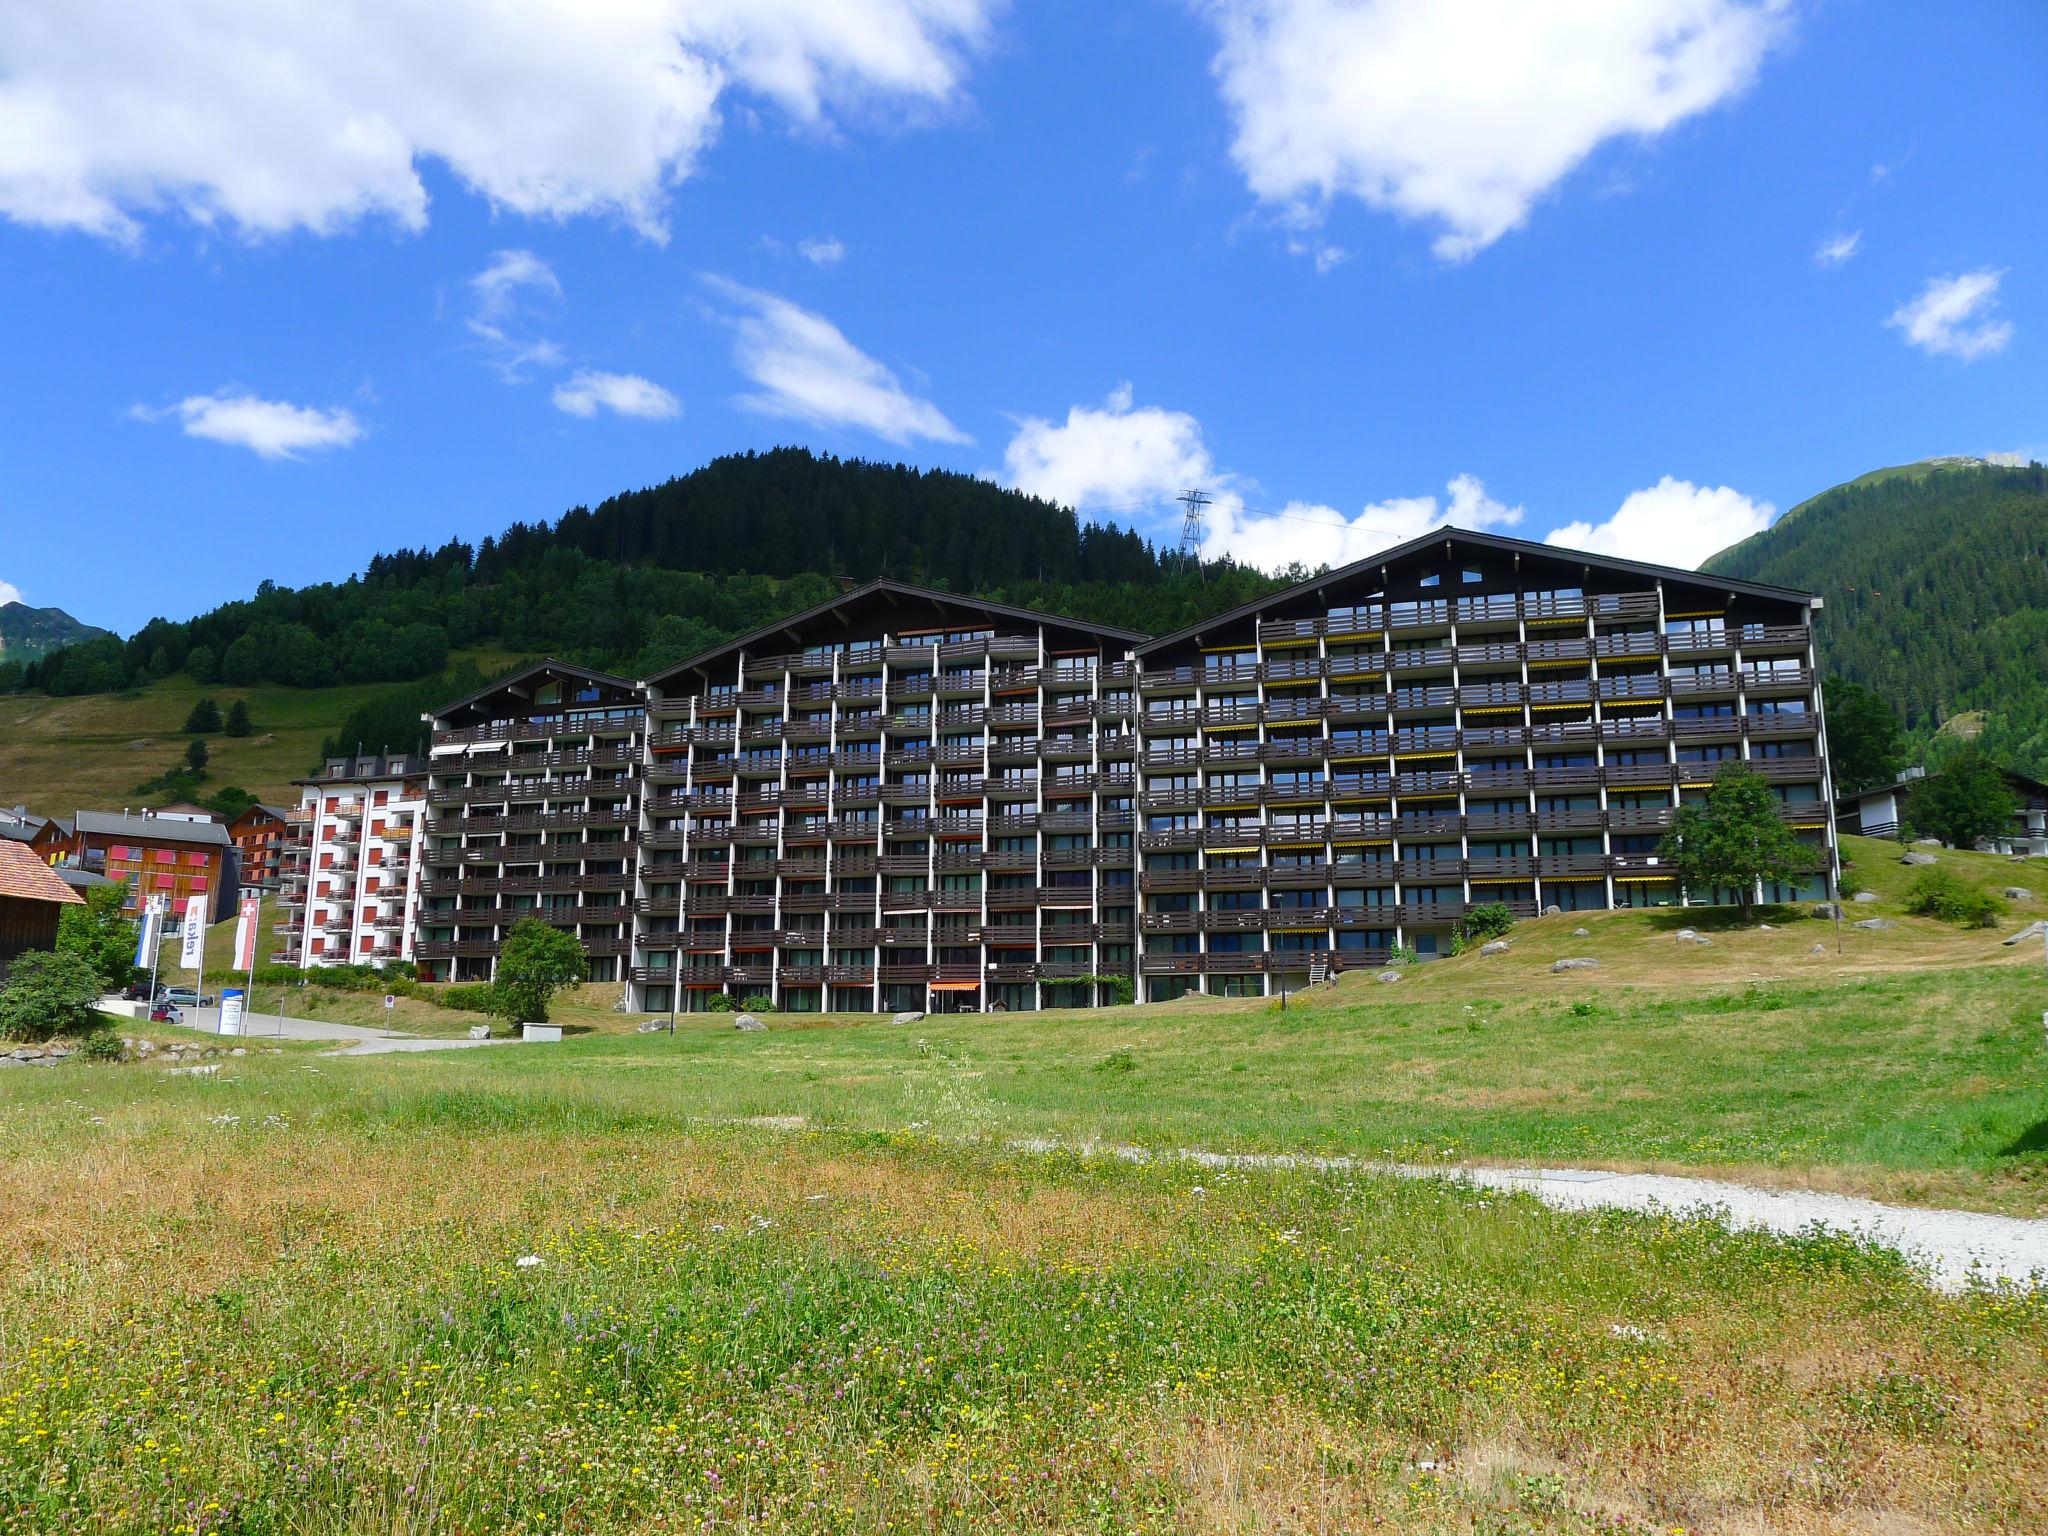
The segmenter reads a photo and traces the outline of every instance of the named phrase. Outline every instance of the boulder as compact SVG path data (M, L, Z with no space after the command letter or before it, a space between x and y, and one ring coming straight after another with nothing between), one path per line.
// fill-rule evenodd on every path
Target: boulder
M1562 908L1556 905L1551 905L1544 908L1542 913L1543 917L1562 916Z
M1858 929L1875 932L1890 930L1897 926L1893 921L1884 918L1876 917L1855 922L1852 926Z
M1590 930L1582 926L1573 929L1571 936L1576 937L1585 937L1590 936Z
M1813 944L1808 952L1812 955L1825 955L1827 952L1826 945L1819 943Z
M1675 937L1681 941L1694 939L1698 937L1696 930L1689 928L1684 928L1677 931Z
M1600 962L1593 958L1580 957L1561 959L1553 963L1551 970L1553 974L1577 970L1595 969L1599 967Z
M1816 905L1812 910L1812 915L1817 918L1824 919L1836 919L1844 915L1838 903L1824 902Z
M1938 848L1945 846L1940 839L1930 837L1915 840L1914 846Z
M749 1013L742 1013L735 1019L734 1026L736 1030L752 1032L765 1030L767 1025L758 1017Z
M2048 930L2048 921L2037 920L2018 932L2000 941L2009 948L2028 941L2039 941Z
M472 1040L485 1040L491 1038L491 1026L487 1024L479 1024L468 1027L467 1037Z
M926 1016L924 1011L902 1011L893 1015L890 1022L896 1025L908 1024L920 1021Z
M1403 979L1403 973L1396 969L1384 969L1376 973L1375 980L1380 983L1397 983Z
M2002 893L2004 899L2011 901L2032 901L2033 893L2027 888L2015 886L2005 887Z
M665 1019L648 1019L635 1026L635 1032L639 1034L647 1034L663 1032L669 1027Z
M1915 850L1909 850L1901 856L1900 862L1905 865L1914 866L1927 866L1936 864L1938 860L1934 854L1922 852Z
M1496 939L1483 944L1478 951L1480 955L1485 956L1497 955L1509 952L1510 948L1509 941L1502 939Z
M1710 947L1713 941L1708 937L1687 931L1679 936L1679 942L1693 946Z
M1877 893L1866 891L1859 891L1852 898L1855 903L1868 903L1875 902L1880 899Z

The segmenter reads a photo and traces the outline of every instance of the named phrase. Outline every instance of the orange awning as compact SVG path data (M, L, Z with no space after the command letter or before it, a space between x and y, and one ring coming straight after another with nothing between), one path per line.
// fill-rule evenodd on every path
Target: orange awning
M959 991L978 990L980 985L979 981L940 981L929 984L932 991Z

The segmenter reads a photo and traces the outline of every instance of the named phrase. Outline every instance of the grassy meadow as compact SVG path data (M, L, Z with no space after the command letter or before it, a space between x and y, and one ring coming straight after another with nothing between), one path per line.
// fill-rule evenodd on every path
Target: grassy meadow
M561 1000L562 1044L357 1059L253 1037L208 1075L141 1063L8 1072L0 1112L0 1532L362 1533L595 1532L1414 1532L1462 1536L1899 1536L2048 1529L2048 1290L1931 1291L1901 1258L1834 1234L1775 1240L1673 1216L1553 1213L1528 1197L1376 1175L1215 1169L1084 1156L1091 1142L1680 1169L2032 1215L2048 1214L2048 988L2039 953L1997 943L2042 906L2021 902L1997 933L1906 916L1896 848L1852 849L1878 933L1795 914L1687 915L1713 943L1683 944L1671 912L1565 915L1518 926L1508 954L1438 961L1389 986L1360 975L1306 997L921 1019L772 1015L763 1034L705 1015L644 1036L602 985ZM472 1016L406 998L398 1026L459 1033ZM308 1004L384 1023L377 997L312 988ZM1942 855L1965 880L1996 886L2015 878L2005 861ZM1550 973L1570 955L1600 958L1598 970Z
M349 1061L263 1048L211 1078L135 1068L15 1073L0 1129L10 1196L0 1207L0 1530L11 1532L1280 1531L1671 1533L2032 1531L2048 1518L2038 1441L2048 1380L2048 1298L2004 1291L1938 1296L1894 1258L1835 1237L1772 1242L1670 1217L1570 1216L1452 1185L1026 1155L910 1129L864 1133L705 1123L703 1087L768 1037L722 1039L692 1063L623 1041Z
M208 788L235 784L267 802L296 802L290 781L319 763L323 738L336 732L351 709L392 684L353 684L317 689L196 683L181 673L124 693L54 698L37 695L0 696L0 801L48 815L69 815L77 809L116 810L141 803L133 788L180 763L189 740L181 726L200 697L214 697L224 715L235 701L247 702L256 731L250 737L205 736L210 755ZM451 656L451 663L473 656L487 671L507 659L497 653L467 652Z

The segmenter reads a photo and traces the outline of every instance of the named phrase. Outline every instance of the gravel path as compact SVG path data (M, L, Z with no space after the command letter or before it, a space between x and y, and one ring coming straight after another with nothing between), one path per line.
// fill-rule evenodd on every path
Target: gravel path
M242 1038L250 1042L278 1038L332 1042L339 1048L330 1054L362 1055L459 1049L516 1043L504 1037L480 1042L464 1038L416 1036L367 1026L285 1017L268 1012L244 1017ZM218 1034L219 1010L215 1008L184 1008L184 1027L205 1034Z
M1869 1239L1898 1251L1922 1269L1931 1285L1944 1290L1959 1290L1975 1280L2048 1288L2048 1219L2026 1219L1955 1210L1890 1205L1866 1199L1813 1191L1766 1189L1711 1179L1566 1168L1508 1168L1390 1164L1345 1157L1314 1157L1283 1154L1229 1154L1190 1148L1158 1153L1131 1145L1065 1148L1050 1140L1012 1142L1020 1150L1069 1150L1138 1162L1183 1161L1206 1167L1349 1171L1460 1180L1485 1188L1527 1193L1555 1208L1567 1210L1610 1208L1710 1216L1735 1227L1795 1236L1819 1226Z

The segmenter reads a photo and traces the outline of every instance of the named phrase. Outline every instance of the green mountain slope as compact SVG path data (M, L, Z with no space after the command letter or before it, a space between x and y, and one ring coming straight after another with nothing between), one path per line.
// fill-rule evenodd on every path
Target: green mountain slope
M57 607L34 608L17 601L0 604L0 660L26 664L37 660L65 646L105 634L104 630L85 624Z
M1959 715L1982 715L1984 746L1996 756L2031 774L2048 774L2048 468L2006 468L1974 461L1936 460L1872 473L1814 497L1787 512L1773 527L1714 557L1702 569L1725 575L1810 589L1826 600L1819 628L1826 671L1876 689L1892 701L1911 733L1922 740Z
M1081 521L1072 510L965 475L819 456L798 448L720 458L685 476L540 523L516 523L474 545L463 541L376 556L359 577L294 590L265 583L250 597L189 619L156 618L126 640L106 635L57 653L9 680L0 665L0 687L63 696L116 692L181 672L199 684L319 686L426 678L441 672L451 651L493 646L523 654L543 653L639 676L831 596L839 582L883 575L1087 620L1164 633L1271 589L1275 579L1225 561L1188 574L1133 531Z

